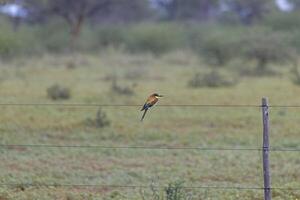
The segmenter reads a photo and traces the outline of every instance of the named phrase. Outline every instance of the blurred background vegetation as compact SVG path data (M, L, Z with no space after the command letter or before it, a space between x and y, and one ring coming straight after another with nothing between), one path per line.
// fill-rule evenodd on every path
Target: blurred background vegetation
M9 1L1 6L0 28L0 56L2 60L18 56L33 56L45 53L59 53L82 52L97 53L108 48L114 48L131 53L149 53L158 56L180 49L189 50L211 65L216 66L224 66L234 60L251 60L256 61L258 70L264 70L269 63L277 63L292 60L300 51L300 7L298 1L286 0L161 0L81 0L76 1L64 0L39 1L35 0Z

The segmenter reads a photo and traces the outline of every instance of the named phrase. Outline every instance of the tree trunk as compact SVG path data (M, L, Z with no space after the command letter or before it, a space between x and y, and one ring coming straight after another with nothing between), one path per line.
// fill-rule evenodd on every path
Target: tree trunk
M260 58L258 59L257 70L259 72L265 72L266 70L267 63L268 63L266 58Z
M76 23L71 24L71 34L70 32L71 36L70 41L69 47L70 45L70 49L72 52L75 48L76 47L76 43L80 35L83 22L84 22L84 15L82 14L80 14L77 18L75 22Z
M19 17L12 17L12 21L13 29L14 32L17 32L21 22L21 18Z

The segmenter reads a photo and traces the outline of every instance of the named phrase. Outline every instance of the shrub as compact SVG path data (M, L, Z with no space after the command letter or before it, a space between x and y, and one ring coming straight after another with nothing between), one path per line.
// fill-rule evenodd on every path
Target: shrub
M1 57L5 57L10 56L14 54L18 46L18 44L17 42L11 34L1 31L0 34L0 55Z
M289 31L297 29L298 30L299 30L300 24L300 19L299 21L300 16L299 12L274 12L274 13L267 15L266 16L262 23L264 25L269 27L273 30Z
M88 25L84 25L81 32L74 45L76 51L91 52L97 50L102 50L105 48L114 48L118 49L123 47L124 45L124 29L128 30L120 25L102 25L102 24L98 27L92 27Z
M200 74L202 73L196 73L193 77L188 83L188 87L189 86L193 88L204 87L214 87L231 86L236 84L237 82L237 80L228 75L224 73L222 73L216 70L215 70L210 71L212 72Z
M296 30L295 30L288 33L289 35L290 33L291 38L290 43L288 45L293 48L295 48L298 52L299 54L300 50L300 39L299 41L300 35L300 29Z
M17 53L19 49L19 41L17 37L15 32L13 32L12 27L11 27L4 21L0 21L0 27L1 25L0 34L0 57L5 58L9 57Z
M121 86L117 84L117 82L116 78L113 78L112 83L111 90L115 93L121 95L125 95L129 96L134 95L134 92L132 88L128 86Z
M53 85L47 89L47 94L50 99L54 100L58 100L69 99L71 97L70 90L71 89L62 86L58 84L54 84L56 85Z
M64 23L60 21L53 21L51 22L50 22L45 25L39 25L35 27L35 32L34 32L36 39L35 43L36 42L40 43L42 49L47 51L56 53L58 52L62 52L69 48L70 40L70 36L69 31Z
M243 45L242 44L243 33L242 29L238 28L230 27L221 27L207 26L206 30L199 30L193 33L194 35L191 45L198 53L200 55L204 56L207 63L217 66L221 66L226 64L235 57L240 55L239 46Z
M181 66L195 66L199 64L199 58L197 54L190 49L183 49L181 50L173 51L164 55L162 58L162 60L166 62L167 64Z
M226 12L222 12L219 16L218 14L217 20L222 24L227 25L240 25L241 23L241 22L238 15L237 16L234 12L228 11L224 11Z
M139 67L138 68L130 69L127 70L124 76L125 79L132 80L140 80L138 79L142 80L146 78L148 78L149 74L148 70L146 69L148 68Z
M257 71L262 72L266 71L266 68L269 63L276 63L280 62L281 63L286 61L290 59L290 55L289 55L291 51L288 46L289 39L287 35L281 33L265 30L255 30L252 32L250 32L245 40L243 47L243 53L245 58L250 59L255 59L257 62Z
M221 66L226 64L231 58L233 53L233 44L229 41L223 38L225 37L220 34L213 34L215 35L208 36L205 40L203 44L203 52L205 56L206 61L210 64Z
M100 46L101 47L108 47L112 46L115 47L119 47L123 45L124 43L124 27L118 26L105 26L100 28L96 31L97 33L97 39L96 37L97 42Z
M96 114L96 115L95 119L91 119L91 118L86 119L86 125L93 127L100 128L102 128L110 125L110 121L107 117L106 113L100 108L99 108Z
M137 25L133 27L126 34L125 44L126 48L132 52L149 52L158 55L185 46L185 36L181 27L177 25L171 24L140 24L142 25Z

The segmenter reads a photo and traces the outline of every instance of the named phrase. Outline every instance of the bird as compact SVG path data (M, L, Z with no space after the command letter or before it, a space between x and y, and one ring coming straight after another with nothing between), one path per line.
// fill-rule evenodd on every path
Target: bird
M147 99L141 110L141 111L145 111L144 112L142 116L141 120L142 122L149 108L156 104L157 103L159 98L163 97L163 95L159 95L158 93L154 93L150 95Z

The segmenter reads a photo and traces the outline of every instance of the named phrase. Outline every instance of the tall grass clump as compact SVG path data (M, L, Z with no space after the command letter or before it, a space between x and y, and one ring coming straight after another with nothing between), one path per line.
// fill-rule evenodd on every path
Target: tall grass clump
M55 84L53 85L48 88L47 89L47 94L48 98L52 99L53 100L65 100L70 98L71 97L71 93L69 88L62 86L58 84Z
M141 196L143 200L154 200L152 199L159 200L190 200L194 199L191 193L187 191L184 187L184 183L181 181L170 182L165 188L164 186L163 190L158 189L153 185L150 186L151 193L149 194L148 194L144 191L140 191Z
M109 126L110 126L111 122L108 118L106 112L104 111L100 108L99 108L96 114L95 118L91 119L93 118L88 118L85 120L85 124L88 126L98 128L103 128Z

